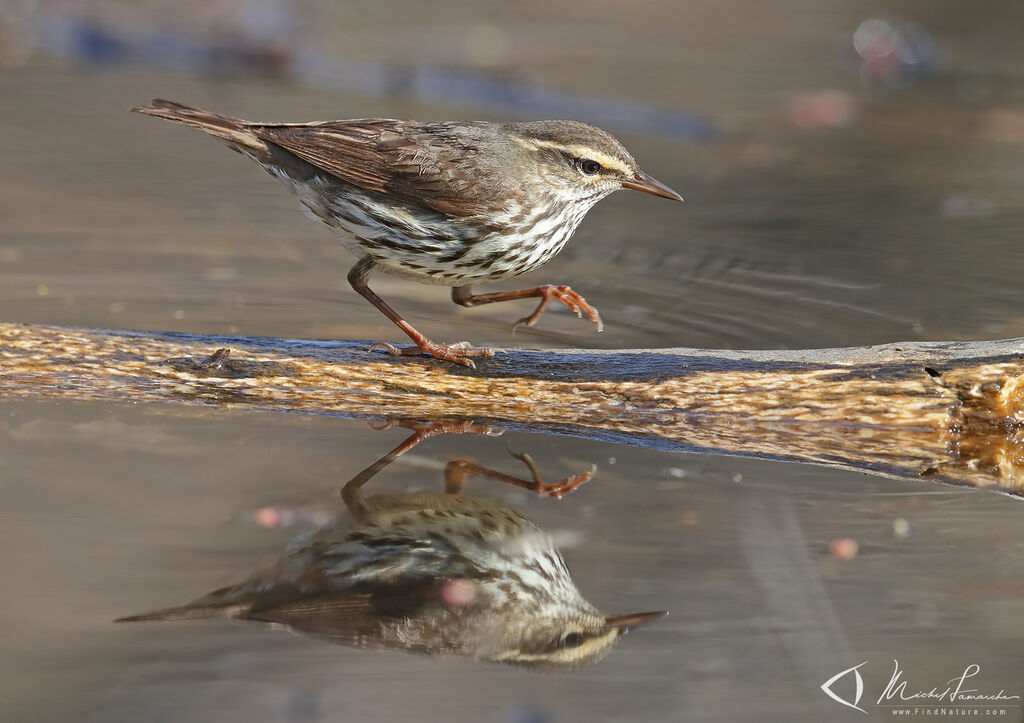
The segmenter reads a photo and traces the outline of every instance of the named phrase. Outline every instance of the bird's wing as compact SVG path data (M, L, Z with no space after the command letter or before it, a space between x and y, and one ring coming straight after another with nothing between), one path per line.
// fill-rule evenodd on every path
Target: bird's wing
M422 652L452 649L438 624L453 613L443 601L443 580L406 580L369 592L334 592L312 597L301 597L264 606L257 606L237 616L244 619L284 625L298 632L326 638L335 642L363 647L390 647Z
M444 123L422 123L385 119L362 119L304 124L250 125L246 127L262 140L275 144L331 175L362 188L454 216L468 216L486 210L496 191L494 183L481 184L479 175L481 159L486 166L486 156L474 141L473 134L453 133L453 125Z

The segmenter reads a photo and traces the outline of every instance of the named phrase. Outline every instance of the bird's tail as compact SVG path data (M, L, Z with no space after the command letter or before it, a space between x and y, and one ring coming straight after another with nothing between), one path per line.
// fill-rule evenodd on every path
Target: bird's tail
M245 600L246 587L241 585L222 588L197 599L185 605L157 610L145 613L117 618L114 623L168 621L180 621L213 618L233 618L251 609L251 601Z
M234 149L253 156L259 161L268 155L268 145L249 129L250 124L245 121L191 106L164 99L154 99L149 106L131 108L131 111L162 118L194 127L225 141Z

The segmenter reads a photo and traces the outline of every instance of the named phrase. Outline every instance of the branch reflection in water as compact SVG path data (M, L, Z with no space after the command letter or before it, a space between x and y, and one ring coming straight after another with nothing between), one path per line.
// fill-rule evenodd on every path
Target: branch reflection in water
M561 497L589 480L596 470L545 485L529 455L514 455L528 466L529 479L516 478L460 459L449 462L445 469L446 491L364 496L362 487L379 471L426 438L447 432L489 433L491 429L463 422L399 423L415 431L408 439L348 482L340 494L353 520L343 517L293 541L280 562L239 584L216 590L183 606L122 618L116 622L171 621L221 617L273 623L352 647L391 648L426 654L463 656L545 670L571 670L601 660L627 631L666 615L659 611L606 617L581 596L552 538L518 512L500 503L460 493L469 476L484 476L530 490L542 496Z

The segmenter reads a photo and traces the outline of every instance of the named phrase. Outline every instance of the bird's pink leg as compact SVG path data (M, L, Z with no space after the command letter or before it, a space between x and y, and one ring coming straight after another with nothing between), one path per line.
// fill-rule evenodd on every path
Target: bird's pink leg
M560 498L572 492L593 477L597 467L592 465L589 471L579 475L569 476L553 484L544 483L531 457L527 454L512 453L514 457L522 461L530 471L531 479L525 480L483 467L467 460L457 459L448 463L445 469L446 491L450 493L457 493L461 491L469 475L478 474L531 491L540 496Z
M544 285L530 289L474 295L470 286L453 287L452 300L457 304L468 307L526 298L541 298L540 302L532 314L516 321L513 325L513 330L520 326L533 326L551 301L561 301L580 317L585 313L590 320L597 324L598 332L603 331L603 324L597 310L586 302L584 298L568 286L560 285Z
M368 510L361 488L382 469L426 439L443 434L480 434L496 436L502 433L487 425L479 425L469 421L445 420L434 422L421 422L404 419L388 418L384 425L373 427L381 430L396 426L412 430L412 434L397 446L351 479L342 488L341 495L347 507L358 516L364 515ZM453 494L461 492L469 475L476 474L488 477L529 490L541 496L560 498L573 491L592 477L596 471L595 465L586 473L568 477L551 484L544 483L531 457L527 454L511 453L528 467L532 480L525 480L486 468L464 459L452 460L445 468L446 492Z
M472 348L469 342L460 342L449 345L435 343L416 330L374 292L370 289L367 283L371 271L374 265L372 258L367 256L362 259L349 271L348 280L352 287L386 316L409 336L416 346L401 348L386 342L379 342L372 347L382 346L392 355L411 355L428 354L436 358L471 368L475 368L475 363L468 357L487 357L494 356L495 351L487 348Z
M414 432L400 444L348 481L342 489L341 494L346 506L355 513L364 512L366 508L364 498L360 488L382 469L426 439L445 433L466 433L491 435L495 434L492 427L464 421L417 422L401 419L388 419L384 425L373 428L381 430L396 426L412 430Z

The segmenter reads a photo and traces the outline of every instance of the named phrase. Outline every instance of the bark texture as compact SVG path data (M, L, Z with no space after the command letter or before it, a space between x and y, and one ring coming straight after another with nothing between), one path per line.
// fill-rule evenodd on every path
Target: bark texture
M204 404L369 418L398 417L426 420L470 420L516 429L554 432L663 448L801 461L902 477L930 476L948 482L997 487L1017 495L1024 492L1024 341L900 343L849 349L742 351L685 349L536 351L511 349L471 370L425 358L397 358L369 349L369 342L328 342L78 329L0 324L0 398L39 398Z

